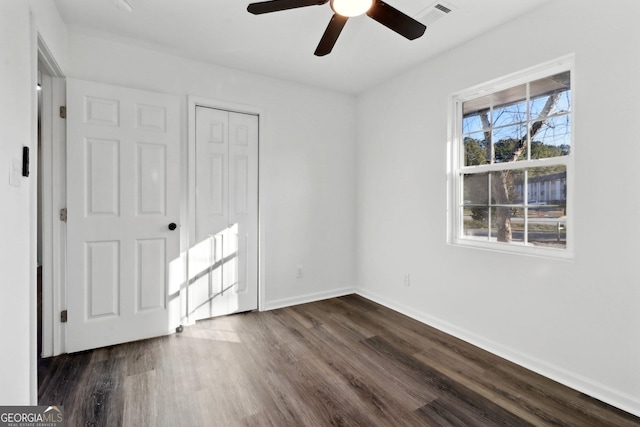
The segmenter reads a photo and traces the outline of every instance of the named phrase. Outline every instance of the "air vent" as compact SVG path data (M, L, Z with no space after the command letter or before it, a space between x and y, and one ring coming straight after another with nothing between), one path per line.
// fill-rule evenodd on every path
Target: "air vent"
M428 7L418 14L417 19L421 22L427 26L429 26L453 10L441 3L436 4Z
M441 4L437 4L436 3L435 8L445 13L450 13L451 11L452 10Z

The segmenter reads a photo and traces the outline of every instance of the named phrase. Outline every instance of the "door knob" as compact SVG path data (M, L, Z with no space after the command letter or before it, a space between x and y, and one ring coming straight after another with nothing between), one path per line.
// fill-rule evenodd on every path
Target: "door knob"
M169 230L173 231L174 230L178 227L177 226L175 223L170 223L168 226Z

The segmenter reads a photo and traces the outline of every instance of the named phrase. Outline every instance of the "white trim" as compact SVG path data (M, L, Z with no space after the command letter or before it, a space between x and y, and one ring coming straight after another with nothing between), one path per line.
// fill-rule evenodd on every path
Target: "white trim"
M575 54L570 54L550 61L491 80L451 94L451 98L457 101L465 101L513 87L531 81L569 70L573 73L573 69L575 62Z
M507 170L519 170L523 169L522 165L524 161L520 161L516 162L509 162L488 164L473 166L463 166L458 169L458 171L463 173L467 172L480 173L493 172ZM566 156L541 158L539 159L526 160L527 168L545 167L552 166L556 166L560 164L567 165L569 162L571 155Z
M59 209L66 206L66 123L58 115L58 107L65 104L66 97L64 75L41 36L38 34L37 46L38 54L38 68L42 73L42 99L43 105L41 123L42 152L41 157L43 178L42 183L43 204L42 209L43 226L42 234L43 268L42 285L42 357L50 357L64 353L64 326L60 321L59 312L65 307L66 235L66 225L59 220Z
M575 194L574 166L575 150L575 101L575 60L574 55L569 55L514 73L504 77L454 93L449 98L447 153L447 243L454 246L469 247L498 252L565 260L574 260L574 215L573 194ZM460 138L461 106L463 102L566 71L570 71L571 87L571 136L572 140L570 153L566 156L553 158L529 160L518 162L496 163L465 168ZM459 212L459 206L463 198L460 174L472 170L476 173L547 166L548 165L564 165L566 169L567 188L566 201L566 223L570 225L566 229L566 248L558 249L514 243L500 243L487 240L478 240L462 236L462 218Z
M195 125L196 107L200 106L247 114L258 115L258 120L258 249L258 310L263 311L265 304L265 291L266 287L265 274L265 244L266 228L261 209L263 205L263 179L264 161L262 153L265 141L266 108L221 100L217 100L188 95L188 123L187 170L188 183L187 196L187 225L186 248L190 248L190 243L195 240L195 230L193 226L195 222L195 172L193 166L195 162ZM183 324L193 324L193 320L188 317L188 310L184 311ZM185 269L188 277L188 251L186 251ZM183 307L189 305L184 292L183 297L185 298Z
M557 249L538 246L519 244L521 243L505 243L483 240L476 240L472 238L454 238L451 244L452 246L486 250L487 251L506 254L523 255L533 257L572 262L574 261L574 253L566 249Z
M270 301L263 307L262 311L272 310L282 308L319 301L327 299L350 295L355 293L355 288L344 288L342 289L337 289L329 291L325 291L293 297Z
M392 301L358 287L354 293L437 329L514 363L562 384L635 415L640 416L640 398L632 395L615 390L604 384L562 367L551 364L537 358L532 357L479 335L473 333L465 329L436 317L415 310L395 301Z
M53 124L52 143L52 191L53 211L51 215L53 219L53 238L52 242L53 254L52 290L54 299L53 304L53 355L58 355L66 352L65 344L66 340L65 331L65 325L61 322L59 313L66 308L66 282L67 260L66 254L67 232L66 223L59 220L59 210L66 207L66 120L61 118L57 113L57 106L66 105L66 79L57 77L52 79Z
M64 302L66 262L66 224L59 220L59 210L66 205L65 152L65 122L56 113L59 106L64 105L65 89L64 80L43 73L42 79L43 104L41 122L41 138L43 142L41 151L42 173L42 241L43 246L42 275L42 357L50 357L64 353L64 326L60 321L59 313L65 306Z
M58 77L62 78L65 77L63 72L56 60L40 34L37 35L38 43L38 60L39 66L43 66L40 71L44 72L52 77Z
M43 143L40 148L41 174L38 185L41 185L42 197L42 257L41 261L42 265L42 357L48 357L53 356L53 346L54 336L53 315L55 311L53 307L53 271L55 251L53 244L53 231L54 225L53 210L53 159L53 148L50 142L53 138L52 88L53 80L51 76L43 73L41 79L42 106L41 113L41 139Z

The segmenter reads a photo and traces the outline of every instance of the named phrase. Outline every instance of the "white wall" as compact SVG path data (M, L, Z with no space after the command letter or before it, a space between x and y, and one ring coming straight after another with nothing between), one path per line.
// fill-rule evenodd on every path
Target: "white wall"
M611 5L581 0L559 0L446 53L358 97L357 202L357 282L361 293L629 411L640 414L640 271L636 265L640 249L640 229L634 220L640 208L636 187L640 145L637 141L637 117L640 112L640 50L637 46L640 3L635 0L618 0ZM575 260L567 262L447 246L447 202L446 175L448 100L454 92L575 52L575 184ZM403 286L403 274L411 274L411 286Z
M49 53L54 59L57 65L63 72L66 70L67 58L67 32L66 27L61 17L53 0L29 0L29 6L34 16L38 34L45 43Z
M183 134L185 145L187 140L186 95L190 95L261 108L265 111L265 134L261 135L260 157L260 209L263 242L261 246L264 272L265 309L352 291L355 280L355 170L355 97L192 61L143 48L71 32L69 36L69 77L180 95L183 100ZM297 265L302 265L304 278L296 279Z
M29 215L31 206L31 187L36 184L33 178L18 178L20 187L9 186L9 178L12 159L22 159L22 145L30 146L32 141L31 117L32 95L30 67L31 63L31 46L30 17L27 5L18 0L0 2L0 198L2 205L0 216L0 234L2 241L0 248L0 332L2 343L0 350L0 397L0 404L29 404L30 397L31 321L31 280L30 269L31 247Z

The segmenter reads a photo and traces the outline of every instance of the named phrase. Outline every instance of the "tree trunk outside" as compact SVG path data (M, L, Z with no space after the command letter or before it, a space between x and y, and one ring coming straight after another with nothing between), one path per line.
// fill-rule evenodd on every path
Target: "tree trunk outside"
M496 207L496 212L497 240L500 242L512 242L511 214L511 210L509 207L501 206ZM509 201L508 181L509 171L502 171L492 175L492 186L494 191L496 204L507 204Z

